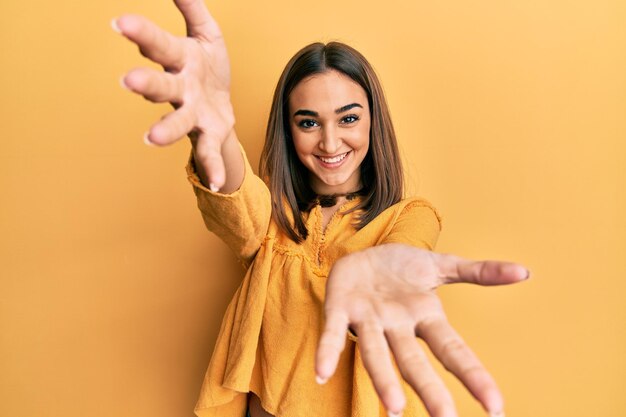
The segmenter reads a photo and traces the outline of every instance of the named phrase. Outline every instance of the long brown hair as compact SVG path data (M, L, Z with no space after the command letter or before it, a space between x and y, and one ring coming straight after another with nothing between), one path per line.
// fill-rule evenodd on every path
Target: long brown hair
M373 69L364 56L350 46L337 42L324 43L313 43L303 48L289 61L282 73L274 94L260 165L260 175L269 180L272 202L272 217L283 231L295 242L302 242L309 235L301 212L316 195L309 185L309 172L297 156L290 131L288 105L289 95L300 81L314 74L335 70L347 76L360 85L367 94L371 115L369 150L360 167L363 199L352 210L359 211L355 227L360 230L384 210L399 201L403 194L403 179L401 163L395 134L382 88ZM293 213L293 222L285 209L285 202Z

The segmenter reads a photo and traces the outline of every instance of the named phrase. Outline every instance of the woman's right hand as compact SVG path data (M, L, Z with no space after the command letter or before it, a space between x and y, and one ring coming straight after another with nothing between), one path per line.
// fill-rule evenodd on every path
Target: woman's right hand
M234 132L234 115L230 99L230 66L225 43L218 25L207 9L202 0L175 0L175 4L185 18L187 31L187 37L177 37L165 31L144 17L136 15L123 15L113 21L113 27L123 35L138 46L142 55L163 66L164 72L146 68L136 68L127 73L121 81L125 87L152 102L170 102L175 110L165 116L151 127L145 138L147 143L162 146L172 144L186 135L191 138L198 175L204 184L211 187L214 191L226 185L227 178L223 156L223 144L235 157L239 151Z

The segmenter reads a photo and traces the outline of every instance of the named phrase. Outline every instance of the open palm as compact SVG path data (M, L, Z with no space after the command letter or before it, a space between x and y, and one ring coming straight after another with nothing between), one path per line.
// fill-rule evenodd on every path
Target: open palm
M432 417L457 416L450 394L428 360L416 337L423 339L434 354L448 370L455 374L474 396L494 415L502 411L503 405L502 397L494 381L475 355L448 322L439 299L435 292L436 288L446 283L465 282L483 285L500 285L518 282L526 278L528 273L524 267L516 264L493 261L478 262L470 261L451 255L443 255L400 244L387 244L370 248L344 257L334 265L327 282L325 305L326 325L318 346L316 362L316 372L321 381L328 379L335 371L340 354L346 342L346 330L353 329L358 336L358 345L366 368L382 401L389 410L397 414L404 408L405 402L403 391L394 371L391 357L392 353L402 376L418 394Z

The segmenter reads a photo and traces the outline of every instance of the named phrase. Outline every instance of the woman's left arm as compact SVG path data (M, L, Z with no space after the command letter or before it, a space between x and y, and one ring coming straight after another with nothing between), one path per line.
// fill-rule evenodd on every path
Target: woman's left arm
M364 364L385 407L392 413L401 413L405 405L405 398L391 361L390 352L394 356L402 377L408 382L423 401L430 415L434 417L457 416L451 395L428 361L416 338L420 337L447 369L455 375L492 416L502 416L503 400L495 382L476 356L448 323L440 301L435 292L436 288L444 284L463 282L487 286L517 283L528 278L528 269L515 263L491 261L476 262L449 255L444 255L404 244L387 243L345 256L335 263L329 275L326 288L325 312L326 324L321 336L316 355L316 373L319 381L325 381L333 375L346 341L346 332L350 328L356 331Z

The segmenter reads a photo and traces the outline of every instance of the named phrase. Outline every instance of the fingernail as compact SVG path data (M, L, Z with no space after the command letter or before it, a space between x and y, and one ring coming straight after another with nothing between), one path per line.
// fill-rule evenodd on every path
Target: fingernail
M395 413L393 412L388 410L387 415L388 413L388 417L401 417L402 415L402 411L398 412L399 413Z
M323 378L317 375L316 376L316 382L320 385L324 385L328 380L328 378Z
M212 192L218 192L219 190L219 189L215 184L211 183L210 182L209 187Z
M526 278L525 276L524 280L528 280L530 277L530 270L527 269L526 272Z
M121 34L122 34L122 32L117 23L117 18L113 18L110 23L113 30L118 33Z
M125 75L120 77L119 82L122 88L126 90L131 91L129 87L125 84Z
M146 145L151 146L155 146L154 143L151 142L149 138L149 132L146 132L143 137L143 140Z
M490 417L505 417L505 415L503 411L498 411L500 412L494 412L490 413Z

